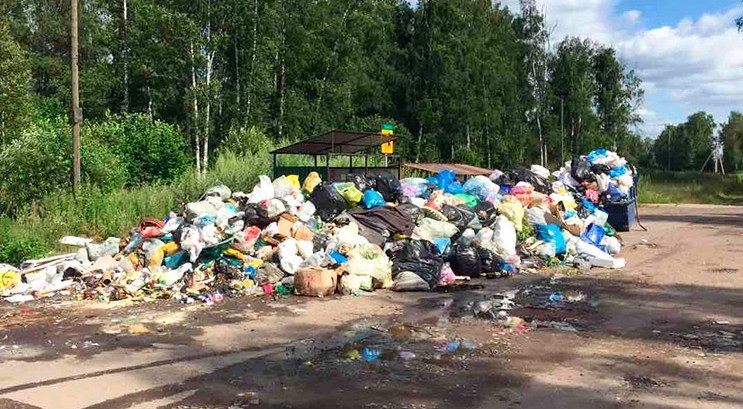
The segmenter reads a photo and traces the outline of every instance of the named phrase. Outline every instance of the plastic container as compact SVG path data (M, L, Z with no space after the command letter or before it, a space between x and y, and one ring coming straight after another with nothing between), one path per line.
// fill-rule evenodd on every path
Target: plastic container
M631 227L635 224L636 218L636 213L635 200L631 200L631 201L619 203L608 203L604 205L604 209L608 214L608 222L616 231L623 232L630 231Z

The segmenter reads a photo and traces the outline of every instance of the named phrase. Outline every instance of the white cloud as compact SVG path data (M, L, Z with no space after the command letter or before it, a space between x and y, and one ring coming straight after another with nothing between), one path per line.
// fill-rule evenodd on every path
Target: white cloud
M640 20L642 16L641 12L637 10L629 10L623 14L623 18L627 23L632 24L636 24L641 21Z
M663 101L663 106L647 106L643 116L647 123L643 128L648 135L655 135L659 123L680 121L693 112L705 110L713 114L718 122L724 121L731 110L743 110L743 36L734 26L735 17L743 15L743 6L735 7L723 13L705 14L695 19L683 19L675 25L647 29L640 27L643 15L638 11L632 10L619 15L616 9L619 0L537 0L547 17L548 24L555 27L553 34L553 45L567 35L586 37L615 48L619 56L629 68L635 69L644 82L649 104ZM518 0L508 0L505 4L517 7L512 10L517 10Z

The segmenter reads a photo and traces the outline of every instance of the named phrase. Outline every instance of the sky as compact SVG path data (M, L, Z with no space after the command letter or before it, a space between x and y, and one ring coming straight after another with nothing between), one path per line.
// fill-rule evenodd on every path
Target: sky
M718 123L725 122L732 110L743 111L743 33L739 33L734 22L738 16L743 16L743 2L739 0L536 0L545 14L549 25L555 28L551 40L554 45L567 35L586 37L614 48L627 68L634 69L642 80L645 91L645 101L640 111L644 122L637 130L646 137L656 137L666 124L683 122L692 112L703 111L713 114ZM501 0L503 4L517 12L519 0Z
M640 112L644 122L638 129L645 137L656 137L667 123L682 123L688 115L701 110L712 113L718 123L726 121L731 110L743 110L743 33L738 32L734 22L736 17L743 15L743 3L739 0L537 0L545 14L550 27L554 27L553 43L568 35L587 37L616 49L619 57L629 69L634 69L644 82L645 100ZM505 5L518 9L518 0L504 0Z

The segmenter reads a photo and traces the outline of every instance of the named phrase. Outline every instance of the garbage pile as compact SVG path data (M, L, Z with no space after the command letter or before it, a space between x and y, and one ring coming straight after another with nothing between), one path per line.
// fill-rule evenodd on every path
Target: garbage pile
M617 203L634 199L635 193L633 189L635 182L635 173L627 161L616 153L605 149L597 149L588 154L574 159L566 164L556 175L561 182L579 190L587 200L594 204Z
M274 180L262 175L251 193L233 192L226 186L211 187L198 201L186 204L178 213L171 213L165 219L145 218L125 239L110 238L98 244L81 237L64 237L61 243L79 248L77 252L41 260L32 260L18 266L0 265L0 294L9 302L23 302L59 293L79 299L116 300L176 299L182 302L216 303L228 296L249 294L322 296L357 294L384 288L396 291L429 291L469 277L497 277L511 275L539 260L583 267L621 268L625 261L614 257L622 247L596 197L613 197L613 190L627 193L627 169L620 174L624 161L611 152L596 151L552 175L547 169L537 165L459 181L455 173L447 170L428 178L399 179L390 175L348 175L344 183L323 182L316 172L310 173L301 184L297 175L282 176Z

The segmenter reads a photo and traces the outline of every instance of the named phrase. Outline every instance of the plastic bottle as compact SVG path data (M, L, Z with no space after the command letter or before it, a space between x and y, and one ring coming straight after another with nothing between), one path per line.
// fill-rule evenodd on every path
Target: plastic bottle
M368 362L379 360L381 358L382 352L381 348L373 347L366 347L361 350L361 355L364 360Z

